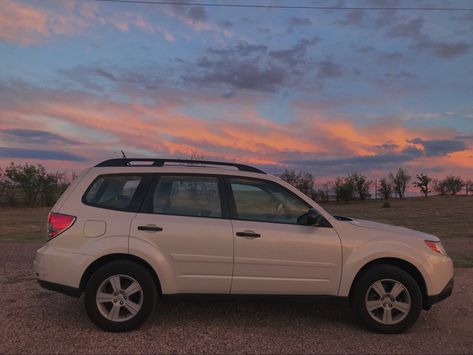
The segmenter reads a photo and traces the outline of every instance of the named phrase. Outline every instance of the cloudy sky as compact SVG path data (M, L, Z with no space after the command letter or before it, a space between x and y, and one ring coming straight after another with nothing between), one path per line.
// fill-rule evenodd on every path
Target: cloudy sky
M473 11L367 10L330 10L239 8L114 3L89 1L26 1L0 0L0 167L12 161L40 163L51 169L79 170L107 158L118 157L121 149L131 156L186 157L195 150L210 159L237 160L257 165L271 172L281 171L285 167L306 170L322 179L357 171L376 178L402 166L414 173L422 171L439 177L452 173L473 178ZM257 4L382 7L418 6L441 7L473 7L471 0L429 1L386 1L260 0ZM237 5L256 1L233 0ZM222 0L208 0L212 3L229 3Z

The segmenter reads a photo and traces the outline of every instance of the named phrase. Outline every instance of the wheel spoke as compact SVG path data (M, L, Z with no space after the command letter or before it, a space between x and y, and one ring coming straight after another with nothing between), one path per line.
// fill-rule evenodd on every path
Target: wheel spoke
M393 322L392 319L392 313L391 309L386 308L384 309L383 318L383 322L386 324L391 324Z
M98 303L102 303L113 302L114 296L113 294L104 293L102 292L98 292L96 296L96 300Z
M126 296L128 297L135 293L142 290L141 289L140 285L136 282L133 282L128 288L123 291Z
M140 305L133 302L129 300L125 301L124 305L132 315L134 315L139 311L141 307Z
M373 284L372 289L376 291L380 297L382 297L386 295L386 292L382 283L380 282L382 281L378 281Z
M116 275L115 275L111 277L110 278L109 280L114 292L118 292L121 291L121 287L120 276Z
M108 318L113 321L117 321L119 318L119 314L121 306L119 305L114 304L111 309L109 313L108 314Z
M376 300L374 301L367 301L366 303L366 307L369 312L371 312L377 309L382 307L382 302L381 304L380 300Z
M393 307L400 311L401 312L405 314L406 314L409 312L410 308L410 305L411 304L402 302L396 301L393 303Z
M396 298L404 291L404 287L401 283L397 282L393 285L391 292L389 293L393 296L392 297Z

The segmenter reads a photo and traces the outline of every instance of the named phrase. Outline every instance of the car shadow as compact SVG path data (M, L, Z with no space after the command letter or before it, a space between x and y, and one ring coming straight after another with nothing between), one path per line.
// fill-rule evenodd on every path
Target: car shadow
M159 299L157 309L148 321L149 326L172 325L179 326L198 321L209 324L255 326L289 326L302 323L307 326L317 326L326 322L337 323L346 327L358 327L347 301L333 298L311 298L305 297L301 298L283 297L238 297L218 298L196 296L197 297L178 297Z
M156 328L184 328L190 325L198 325L203 328L218 326L223 328L242 327L260 327L264 328L297 327L320 328L327 324L338 327L351 328L360 328L357 323L346 300L334 298L290 297L247 297L231 297L188 296L184 297L159 297L155 310L141 329ZM69 326L89 329L93 326L87 316L84 305L83 295L78 299L38 289L34 297L41 305L44 312L42 316L44 320L59 322L64 326Z

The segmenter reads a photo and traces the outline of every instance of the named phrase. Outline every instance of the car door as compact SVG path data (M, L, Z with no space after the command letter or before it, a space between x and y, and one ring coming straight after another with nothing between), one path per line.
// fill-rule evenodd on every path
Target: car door
M132 223L131 228L130 251L137 240L145 241L153 250L149 251L154 257L160 270L164 273L167 281L164 292L173 293L229 293L231 282L233 262L233 243L232 228L230 220L226 218L221 197L221 183L219 178L215 176L193 175L177 175L163 174L156 177L141 212L137 214Z
M243 178L229 178L227 184L231 202L233 231L234 231L234 270L231 290L231 294L313 294L336 295L340 279L342 258L340 240L334 228L303 225L298 224L298 218L312 208L307 203L279 184L266 180Z

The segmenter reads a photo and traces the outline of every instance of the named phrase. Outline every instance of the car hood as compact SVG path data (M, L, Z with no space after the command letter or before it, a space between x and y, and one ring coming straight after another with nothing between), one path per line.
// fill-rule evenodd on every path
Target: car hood
M366 228L373 230L377 230L396 234L406 236L413 237L425 240L439 241L439 238L433 235L403 227L386 224L367 220L356 219L352 219L347 222L357 227Z

